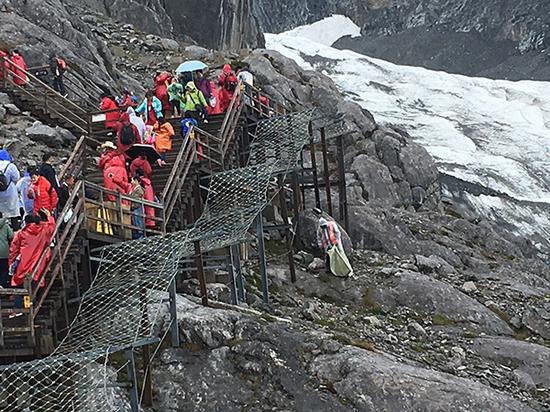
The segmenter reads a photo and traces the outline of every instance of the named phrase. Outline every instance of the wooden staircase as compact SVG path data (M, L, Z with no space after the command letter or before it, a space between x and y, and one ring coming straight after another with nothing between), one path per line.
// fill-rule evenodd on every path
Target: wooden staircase
M91 260L90 250L108 243L115 243L128 240L116 234L99 236L90 230L88 209L92 200L87 197L90 190L99 190L103 200L102 174L92 159L98 155L95 150L99 144L107 138L103 129L104 118L100 112L88 112L57 93L29 72L29 83L23 88L4 78L2 86L13 95L22 106L47 123L64 127L76 134L82 135L59 176L70 174L84 176L74 189L61 216L67 215L72 204L73 217L66 224L59 220L52 240L54 245L50 250L52 257L43 276L46 282L46 287L21 289L16 293L29 297L34 303L17 318L17 326L2 325L14 323L8 316L13 310L13 304L9 298L10 294L0 291L0 363L23 357L41 356L50 353L64 336L81 296L89 286L94 273L94 264ZM194 209L199 196L198 183L200 177L239 166L237 143L247 122L241 116L244 106L243 95L238 88L226 115L211 116L209 122L192 129L183 137L181 133L181 119L171 119L175 132L172 149L167 156L167 165L161 168L155 167L152 182L154 190L161 202L157 204L148 204L157 208L158 230L145 235L154 235L179 230L193 223L201 211ZM259 118L264 117L264 110L257 104L250 110ZM124 202L124 196L118 195L118 203ZM254 96L249 95L249 100L254 102ZM200 156L198 152L199 145L202 149ZM42 260L48 252L44 251Z

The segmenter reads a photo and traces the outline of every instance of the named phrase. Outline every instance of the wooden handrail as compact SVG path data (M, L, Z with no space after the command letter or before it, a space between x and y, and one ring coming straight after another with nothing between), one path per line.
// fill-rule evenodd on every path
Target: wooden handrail
M56 91L48 85L39 79L31 73L17 65L13 63L7 57L2 57L3 63L8 62L10 66L12 66L21 71L30 79L31 79L38 84L47 91L55 94L59 96L64 100L67 105L71 105L77 110L85 113L85 110L80 107L70 100L67 99L62 96ZM18 78L22 80L26 80L17 75L10 70L12 72L12 76L14 75L18 77Z
M63 223L63 217L68 212L72 205L83 183L82 181L79 181L75 187L68 200L60 215L60 217L57 222L52 236L49 241L50 244L55 241L56 238ZM39 269L48 255L52 251L48 245L42 253L36 265L30 275L30 279L34 279ZM51 263L49 263L45 269L38 280L36 289L32 292L31 297L34 299L42 281L48 271L49 267ZM54 249L55 250L63 246L59 243L56 243ZM64 228L64 230L69 230L71 226L67 225ZM73 215L74 218L74 212Z
M163 209L164 207L162 203L152 202L146 200L134 198L128 195L121 194L121 193L113 190L107 189L104 187L95 183L87 181L83 181L86 188L90 188L99 192L103 194L111 195L120 196L121 200L127 201L132 203L136 203L140 204L144 206L148 206L152 207L156 209Z
M194 126L191 126L183 140L183 142L181 146L175 161L174 166L170 174L162 193L162 199L164 200L170 192L171 186L176 176L177 172L177 168L183 158L184 154L187 149L187 146L192 139L190 137L193 130Z

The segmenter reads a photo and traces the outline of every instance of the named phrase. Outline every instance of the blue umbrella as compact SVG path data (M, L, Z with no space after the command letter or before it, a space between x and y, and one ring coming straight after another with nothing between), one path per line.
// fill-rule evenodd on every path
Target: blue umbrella
M187 61L183 63L176 69L176 73L194 72L195 71L200 70L204 70L207 66L207 65L200 61L196 60L191 60L193 61Z

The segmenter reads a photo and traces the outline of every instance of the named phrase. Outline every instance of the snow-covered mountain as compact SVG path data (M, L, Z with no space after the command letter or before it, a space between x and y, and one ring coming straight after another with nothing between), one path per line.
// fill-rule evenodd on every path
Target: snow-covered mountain
M349 18L334 16L316 23L279 34L266 34L266 46L294 59L302 67L321 71L330 76L347 96L372 112L379 122L387 122L404 128L436 158L448 196L465 209L473 211L539 244L541 250L547 250L550 236L550 97L548 92L550 83L529 81L514 82L462 76L415 67L397 65L346 50L338 50L330 46L339 38L346 35L357 36L361 30Z

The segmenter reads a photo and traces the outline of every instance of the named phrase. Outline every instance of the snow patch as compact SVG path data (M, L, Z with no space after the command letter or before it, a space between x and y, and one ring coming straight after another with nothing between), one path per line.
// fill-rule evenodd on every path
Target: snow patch
M349 18L342 15L332 15L332 16L311 24L299 27L280 34L287 36L304 38L326 46L332 46L336 41L345 36L358 37L361 35L361 29Z

